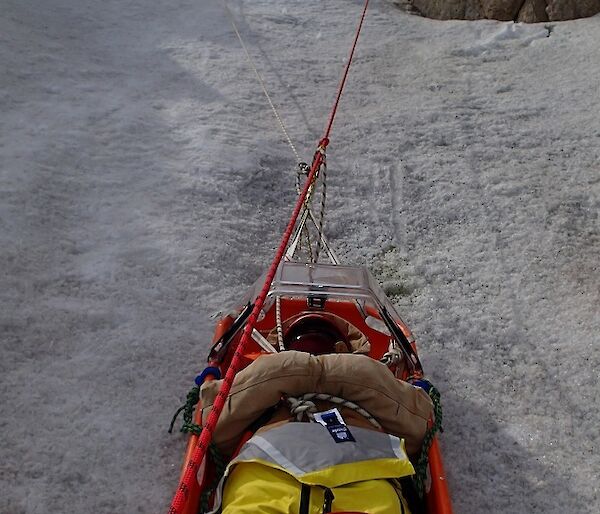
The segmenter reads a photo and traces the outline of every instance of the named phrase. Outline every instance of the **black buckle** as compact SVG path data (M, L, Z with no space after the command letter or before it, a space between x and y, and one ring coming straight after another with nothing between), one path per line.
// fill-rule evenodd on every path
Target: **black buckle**
M325 306L325 303L327 299L327 295L309 295L307 298L307 304L310 309L323 310Z

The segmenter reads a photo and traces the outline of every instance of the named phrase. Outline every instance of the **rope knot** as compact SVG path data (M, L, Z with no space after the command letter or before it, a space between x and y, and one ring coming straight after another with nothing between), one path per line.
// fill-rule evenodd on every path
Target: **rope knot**
M332 403L338 406L354 410L372 424L375 428L380 429L382 428L381 424L367 411L355 403L333 395L322 393L306 393L298 398L290 397L285 398L290 405L290 410L291 414L296 416L297 421L301 421L303 415L306 415L310 421L314 421L314 415L317 411L317 407L312 400L318 400Z
M318 411L315 403L303 397L297 398L291 397L287 397L286 400L290 406L290 413L296 417L297 421L301 421L304 415L310 420L314 420L314 413Z
M301 174L308 175L310 171L310 166L305 162L299 162L298 165L298 169L299 167L298 173Z
M398 363L402 361L403 357L402 351L398 348L394 347L389 349L389 351L384 354L380 360L382 362L388 366L388 367Z

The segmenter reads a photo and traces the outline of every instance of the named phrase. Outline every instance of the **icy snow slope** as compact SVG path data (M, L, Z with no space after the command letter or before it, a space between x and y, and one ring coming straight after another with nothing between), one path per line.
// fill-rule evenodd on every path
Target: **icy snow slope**
M166 434L167 423L202 365L212 327L211 314L229 305L266 266L293 201L292 160L218 1L4 0L0 12L0 297L1 301L0 510L3 514L83 512L164 512L176 484L184 445L183 437ZM599 456L600 280L598 269L600 249L600 78L600 17L555 25L550 33L542 26L518 26L494 22L437 22L410 16L381 0L372 5L330 146L330 204L328 231L335 247L348 263L367 263L383 281L418 338L425 366L443 393L446 418L442 442L457 513L504 512L597 513ZM234 1L230 5L304 158L309 159L323 127L361 5L355 1Z

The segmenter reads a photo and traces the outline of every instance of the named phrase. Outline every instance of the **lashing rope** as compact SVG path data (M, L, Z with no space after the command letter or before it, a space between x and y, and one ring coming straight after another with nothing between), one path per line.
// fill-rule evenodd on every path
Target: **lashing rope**
M429 450L438 431L443 431L442 426L443 415L441 401L441 396L438 390L429 382L421 379L421 382L425 383L427 391L432 401L434 415L432 424L428 429L425 435L422 445L421 452L416 464L414 465L415 473L413 480L415 487L420 498L423 497L425 490L425 484L427 476Z
M329 143L329 136L356 47L368 6L370 0L366 0L344 73L338 89L335 101L324 136L320 141L309 173L301 193L298 198L289 221L267 273L266 279L253 307L243 331L241 339L235 351L230 364L203 429L197 440L171 504L168 514L182 514L193 483L196 479L197 473L209 447L219 417L229 394L235 376L244 361L244 355L251 340L251 335L264 304L277 269L282 259L307 196L309 188L312 186L322 162L322 154Z
M280 352L285 350L283 338L282 318L281 311L281 299L280 295L276 295L276 328L277 334L278 348Z
M200 435L202 431L202 426L193 422L194 410L199 400L200 390L199 386L194 386L188 393L186 397L186 401L175 413L171 421L168 432L172 433L174 425L178 416L183 410L183 423L180 429L180 432L189 434ZM220 480L224 473L227 465L227 461L221 453L215 443L211 442L209 448L211 459L214 464L214 477L211 483L206 486L200 497L200 512L207 512L209 508L209 502L211 494L216 490Z
M317 262L318 258L317 249L313 250L313 244L311 240L311 234L306 221L312 212L312 205L313 197L317 187L318 182L322 172L326 157L325 148L320 149L321 157L321 164L317 170L313 183L309 189L304 204L304 212L303 212L299 223L296 229L299 244L298 247L302 250L302 236L305 239L308 262L313 263ZM296 253L296 245L290 246L286 254L286 259L293 259ZM317 235L317 237L321 236L322 232ZM316 158L316 153L313 160L313 163Z
M327 195L327 174L326 155L324 149L322 152L322 163L320 168L317 173L317 177L313 186L309 190L303 213L297 226L294 235L285 255L285 259L289 261L297 257L298 253L302 254L303 250L303 239L306 244L305 256L310 263L318 263L321 249L325 248L327 255L332 263L339 263L338 259L333 253L324 235L323 230L325 215ZM312 201L317 188L317 183L321 184L321 199L318 220L313 212L312 205ZM308 224L309 220L316 231L314 245L311 239L311 231Z
M315 253L315 258L314 262L318 262L321 249L322 246L323 232L327 194L327 170L326 155L323 155L323 162L321 166L320 177L321 175L321 200L319 217L319 221L317 229L318 236Z
M301 421L305 415L310 421L314 421L314 415L317 411L317 407L312 400L317 400L329 402L355 411L369 421L376 429L382 429L381 424L366 410L355 403L336 396L322 393L307 393L301 396L297 397L286 396L286 400L290 406L290 411L292 415L296 416L297 421Z

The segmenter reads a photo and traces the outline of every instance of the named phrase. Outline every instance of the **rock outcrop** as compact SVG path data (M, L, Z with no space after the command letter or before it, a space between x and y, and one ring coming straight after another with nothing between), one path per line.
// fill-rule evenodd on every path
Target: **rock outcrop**
M525 1L518 14L517 21L530 23L546 21L550 21L546 9L547 5L546 0L525 0Z
M481 3L481 9L485 18L507 21L510 20L514 20L518 13L523 3L523 0L484 0L475 3Z
M555 21L580 18L592 16L600 12L600 0L545 0L548 5L546 10L550 21Z
M494 19L506 21L510 20L526 22L538 22L557 21L587 17L600 13L600 0L410 0L411 5L423 16L438 19Z

